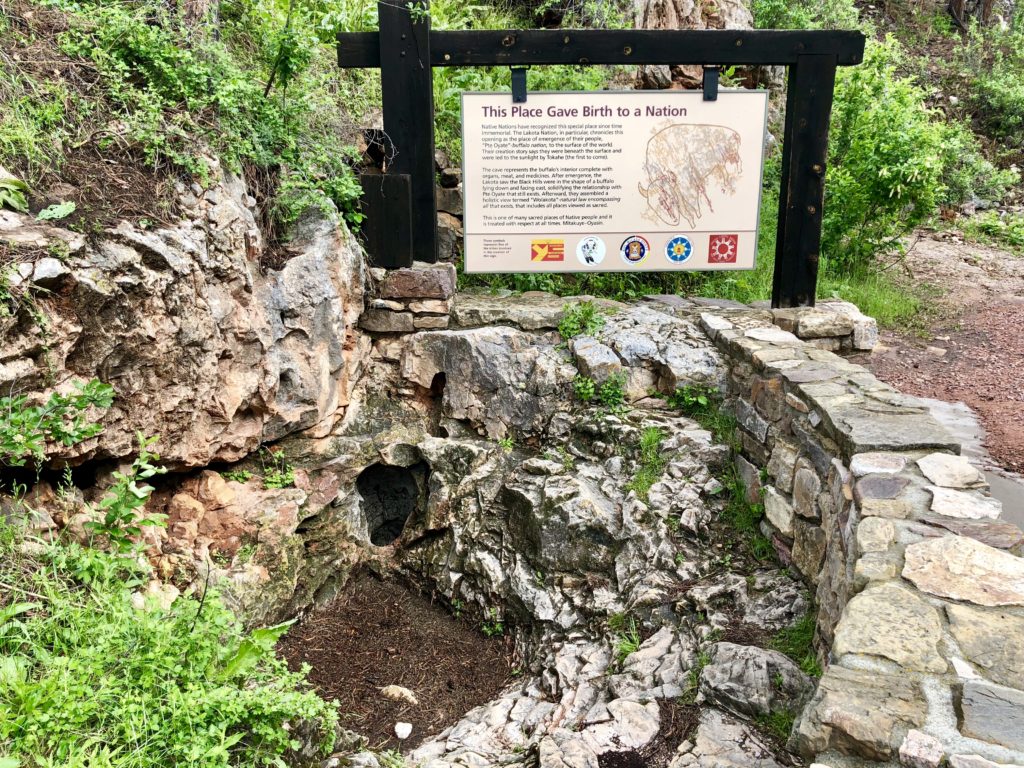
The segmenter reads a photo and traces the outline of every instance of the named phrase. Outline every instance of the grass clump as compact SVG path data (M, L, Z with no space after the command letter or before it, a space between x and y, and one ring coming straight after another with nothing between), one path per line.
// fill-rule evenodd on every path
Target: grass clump
M626 491L634 491L640 499L647 502L649 490L658 480L664 472L666 461L661 452L661 445L665 438L664 432L659 427L650 427L643 430L640 437L638 464L633 478L626 486Z
M211 590L204 600L180 596L166 611L151 603L144 611L133 606L131 591L146 583L149 575L136 559L62 543L33 545L38 555L26 556L18 535L6 527L0 531L0 579L6 587L0 598L0 739L6 759L22 766L63 766L67 768L162 768L167 765L216 767L282 765L282 757L298 745L294 735L302 721L314 723L320 755L328 755L333 742L337 711L309 690L303 673L291 673L272 651L287 624L247 633Z
M621 669L625 661L629 656L637 651L643 642L635 618L629 617L618 624L616 637L614 643L614 656L616 667Z
M756 725L765 733L784 743L789 737L795 721L795 715L787 711L773 711L769 713L760 715L755 718Z
M806 614L792 626L781 630L773 637L770 643L771 648L784 654L796 662L805 673L813 677L821 677L822 669L817 659L813 644L816 622L815 614L812 610Z

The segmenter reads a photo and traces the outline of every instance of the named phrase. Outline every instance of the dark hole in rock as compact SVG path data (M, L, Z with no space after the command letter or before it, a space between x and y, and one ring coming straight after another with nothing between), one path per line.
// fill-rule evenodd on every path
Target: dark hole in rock
M407 520L415 513L424 509L428 468L425 463L421 462L409 467L390 466L378 463L367 467L357 478L356 487L362 501L362 507L367 520L370 542L377 546L385 546L394 542L401 534Z
M430 389L432 395L437 396L442 394L446 385L446 375L444 371L436 373L431 382Z

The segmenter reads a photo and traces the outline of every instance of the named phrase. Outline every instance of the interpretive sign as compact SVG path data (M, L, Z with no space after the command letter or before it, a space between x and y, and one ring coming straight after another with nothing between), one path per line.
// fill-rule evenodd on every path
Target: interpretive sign
M705 101L701 92L641 91L577 93L530 93L526 103L513 103L508 93L465 93L462 98L463 122L465 263L467 272L553 272L753 269L756 251L767 107L767 92L722 90L716 101Z

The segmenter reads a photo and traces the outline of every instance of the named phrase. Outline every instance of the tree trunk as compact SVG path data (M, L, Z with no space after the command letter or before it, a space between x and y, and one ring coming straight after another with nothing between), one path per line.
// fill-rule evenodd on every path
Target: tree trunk
M988 24L992 16L994 0L948 0L947 9L956 24L963 30L967 31L969 19L973 19L982 26Z

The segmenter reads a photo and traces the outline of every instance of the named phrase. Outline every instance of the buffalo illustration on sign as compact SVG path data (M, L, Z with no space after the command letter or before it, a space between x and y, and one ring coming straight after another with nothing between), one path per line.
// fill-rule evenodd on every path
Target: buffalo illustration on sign
M676 226L684 219L690 228L695 228L702 215L702 201L713 212L713 206L707 190L710 183L719 185L722 192L731 196L736 192L736 181L742 173L742 163L740 155L741 137L736 131L722 126L674 124L659 131L648 141L644 168L648 181L647 186L639 185L640 194L648 200L651 212L663 223Z

